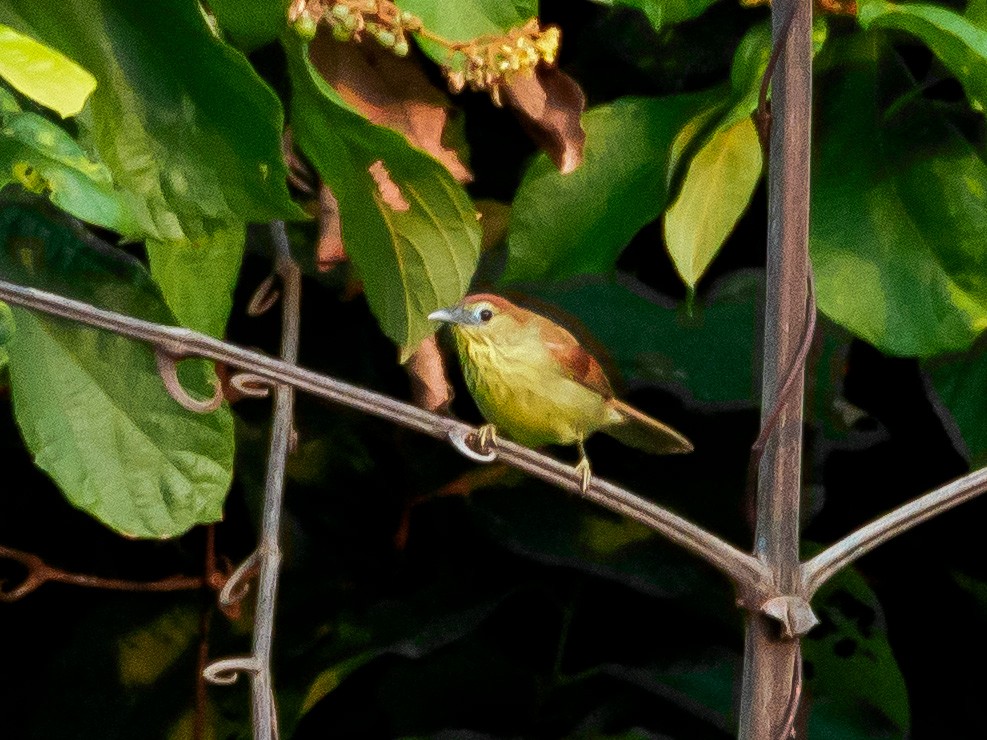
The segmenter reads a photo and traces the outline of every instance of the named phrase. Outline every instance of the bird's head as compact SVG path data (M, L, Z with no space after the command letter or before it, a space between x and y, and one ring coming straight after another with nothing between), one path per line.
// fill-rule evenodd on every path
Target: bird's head
M475 294L465 298L457 305L432 312L427 318L451 324L457 332L472 337L477 337L487 335L492 336L517 326L526 312L506 299L492 294Z

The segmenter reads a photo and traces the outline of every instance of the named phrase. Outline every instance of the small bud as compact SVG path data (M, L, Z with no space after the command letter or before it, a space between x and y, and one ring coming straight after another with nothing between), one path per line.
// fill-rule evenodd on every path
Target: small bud
M342 4L337 4L332 7L331 11L332 15L341 20L346 18L351 15L351 11L348 5Z
M377 13L378 7L377 0L365 0L362 6L363 12L368 13Z
M374 34L380 44L386 47L393 47L396 40L395 33L383 28Z
M333 25L332 28L333 37L340 41L349 41L352 37L353 33L352 30L343 25Z
M466 75L461 71L450 71L447 72L447 79L450 91L455 94L459 93L464 89L466 82Z
M357 29L360 23L360 18L354 15L350 15L343 19L342 20L342 25L351 33Z
M409 52L409 45L406 39L403 36L397 40L393 47L394 53L399 57L406 57Z
M416 16L408 11L401 11L398 17L399 23L406 25L415 25L418 20Z
M317 24L314 18L306 11L299 16L293 24L294 31L305 41L310 41L315 37L317 30Z

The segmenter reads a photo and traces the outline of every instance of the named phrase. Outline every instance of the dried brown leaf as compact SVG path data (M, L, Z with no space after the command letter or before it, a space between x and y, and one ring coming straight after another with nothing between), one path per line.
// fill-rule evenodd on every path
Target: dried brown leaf
M331 190L324 183L319 186L319 233L316 251L316 267L319 272L327 272L348 260L342 237L338 202Z
M394 210L400 212L404 212L410 210L410 205L404 197L399 187L392 179L382 160L377 160L368 169L378 188L379 194L384 203Z
M386 126L404 135L412 145L430 154L446 168L454 178L463 183L472 181L472 174L461 160L456 150L443 144L450 108L447 99L428 79L417 62L410 57L400 58L390 51L371 41L361 43L337 41L321 28L310 46L310 60L322 76L346 102L373 123Z
M516 111L529 134L549 156L564 175L575 170L582 162L586 134L581 125L581 114L585 107L585 96L577 82L557 68L539 65L533 73L520 73L507 78L503 87L505 101Z
M452 388L447 378L444 361L435 334L424 341L415 353L410 357L405 366L411 382L412 394L415 404L432 412L446 412L453 398Z

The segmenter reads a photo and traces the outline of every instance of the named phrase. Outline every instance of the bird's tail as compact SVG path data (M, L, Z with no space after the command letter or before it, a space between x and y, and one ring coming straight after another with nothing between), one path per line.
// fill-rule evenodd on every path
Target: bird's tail
M693 446L687 438L667 425L616 399L610 399L607 403L620 418L617 422L600 430L627 445L656 454L666 454L687 453L693 451Z

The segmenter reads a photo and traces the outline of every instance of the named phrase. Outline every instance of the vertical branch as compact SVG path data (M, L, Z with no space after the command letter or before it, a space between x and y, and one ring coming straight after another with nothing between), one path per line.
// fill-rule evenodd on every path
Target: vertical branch
M799 503L801 486L802 420L804 369L798 368L793 382L781 398L782 385L798 357L800 344L807 327L809 179L811 98L811 3L807 0L775 0L772 13L774 46L780 50L773 85L769 164L769 212L762 424L775 415L776 423L767 441L760 464L754 553L772 572L777 589L784 594L799 593ZM777 740L789 734L793 705L798 692L801 662L798 637L783 639L777 623L765 614L753 610L748 617L740 718L740 737L746 740ZM772 413L778 403L784 404L779 412Z
M258 592L253 633L253 655L257 662L257 670L252 675L252 707L254 740L275 740L278 736L271 667L274 615L281 556L279 540L286 460L294 433L293 420L294 390L290 385L278 384L275 388L274 417L272 427L263 506L261 534L257 553L259 564ZM279 221L271 225L272 235L276 250L276 270L283 284L281 357L286 363L297 364L300 316L300 273L291 255L284 223Z

